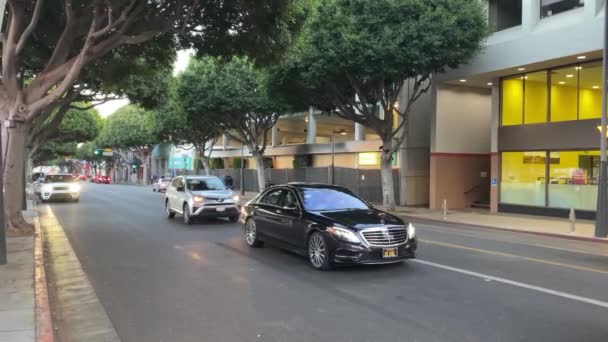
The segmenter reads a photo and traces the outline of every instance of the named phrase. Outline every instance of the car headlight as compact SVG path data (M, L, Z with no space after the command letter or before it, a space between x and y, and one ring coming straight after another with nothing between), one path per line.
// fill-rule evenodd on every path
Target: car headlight
M199 203L204 202L205 198L201 196L194 196L193 199L193 201Z
M327 231L336 238L343 241L354 243L360 243L361 241L357 235L353 232L349 230L337 227L331 227L327 229Z
M414 239L416 236L416 230L414 226L410 223L409 224L407 228L407 234L408 240Z
M240 200L240 196L238 195L236 195L231 198L233 199L235 203L238 203Z
M72 192L79 192L80 190L80 186L77 184L72 184L69 186L69 190Z

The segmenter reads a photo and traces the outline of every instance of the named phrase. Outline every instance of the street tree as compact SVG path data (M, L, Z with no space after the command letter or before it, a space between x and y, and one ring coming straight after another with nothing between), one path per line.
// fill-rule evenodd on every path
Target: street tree
M258 182L261 191L265 186L266 182L264 174L264 154L267 146L269 134L282 112L282 104L269 96L267 78L267 74L256 67L250 58L236 56L226 61L212 57L192 61L182 76L178 89L178 97L187 116L193 120L204 118L215 123L220 130L235 140L247 146L256 163Z
M63 157L71 156L76 153L76 144L95 140L102 129L102 119L97 111L93 108L89 108L84 110L72 108L67 110L63 119L56 130L46 130L35 136L30 147L30 153L34 165L40 165L44 162ZM55 116L60 114L55 113L47 120L52 121L56 120ZM76 104L82 106L87 106L87 104Z
M0 86L0 122L9 123L4 131L6 155L2 163L2 177L0 183L6 178L5 194L10 200L5 201L5 211L8 217L7 228L21 230L31 228L22 218L19 206L11 205L19 192L19 182L15 182L21 173L28 132L32 125L41 125L61 103L73 102L74 96L86 94L85 89L97 80L94 76L79 84L85 74L95 65L100 70L111 65L108 56L137 56L149 47L154 51L173 50L177 48L192 48L201 53L223 54L238 51L256 54L262 59L271 59L291 41L288 32L297 28L302 18L302 4L297 0L280 1L274 0L240 0L225 2L220 6L213 0L92 0L7 0L7 22L2 50L2 78Z
M155 134L154 119L152 113L136 105L128 105L122 107L106 118L106 121L100 134L96 141L102 146L107 147L111 147L118 152L122 149L132 153L135 157L141 161L143 168L143 181L146 182L149 178L149 168L151 152L155 144L159 143L159 137Z
M217 141L218 137L221 133L216 122L204 115L187 115L183 109L176 92L180 77L170 81L168 99L163 106L152 111L154 118L154 123L156 131L161 141L171 143L177 145L192 145L199 153L200 159L206 174L209 175L211 170L209 162L212 150Z
M482 2L474 0L323 0L305 27L302 35L278 68L274 70L272 79L273 89L292 102L311 105L329 111L370 128L382 138L381 157L381 172L384 208L395 209L395 199L391 163L393 157L407 137L410 111L414 103L431 87L433 75L468 62L481 48L488 31Z

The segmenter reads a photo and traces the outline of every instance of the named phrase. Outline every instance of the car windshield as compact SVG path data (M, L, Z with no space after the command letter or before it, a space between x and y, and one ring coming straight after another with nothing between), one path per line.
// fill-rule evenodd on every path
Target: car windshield
M303 200L304 208L308 211L327 211L353 209L369 209L369 206L365 202L346 191L336 188L300 188L299 191Z
M217 178L207 178L203 179L187 179L187 186L189 190L194 191L220 190L226 190L226 187L222 181Z
M74 182L74 177L71 175L47 175L45 178L44 182L47 183L59 183Z

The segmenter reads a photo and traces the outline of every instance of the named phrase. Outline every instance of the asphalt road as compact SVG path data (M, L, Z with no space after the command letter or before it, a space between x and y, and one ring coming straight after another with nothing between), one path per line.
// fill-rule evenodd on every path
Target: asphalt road
M608 340L608 245L604 245L521 234L430 225L418 225L419 259L396 265L340 268L330 272L313 271L303 258L270 246L260 249L248 249L238 225L218 220L185 226L179 217L171 221L164 217L162 195L143 187L85 184L80 203L55 203L50 206L63 227L95 290L122 341L209 341L213 342L268 341L304 342L343 341L603 341Z

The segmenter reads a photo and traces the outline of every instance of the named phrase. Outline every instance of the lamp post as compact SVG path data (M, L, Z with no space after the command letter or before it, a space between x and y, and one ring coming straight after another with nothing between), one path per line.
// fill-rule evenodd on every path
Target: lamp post
M600 173L598 185L598 194L595 231L595 237L605 237L608 233L608 162L606 154L607 150L607 91L608 69L607 51L608 27L608 2L604 7L605 12L604 21L603 52L602 91L602 111L600 133L601 131L600 154Z
M3 160L2 153L3 148L0 148L0 261L0 265L5 265L7 262L7 253L5 224L4 197L3 172L3 169L1 161ZM2 134L3 126L0 121L0 147L2 146Z
M241 186L241 196L242 198L245 194L245 190L244 171L244 144L242 144L241 153L241 166L240 170Z
M332 129L332 137L331 142L332 140L331 159L331 184L335 186L335 134L345 135L348 133L343 129L338 129L340 130Z

